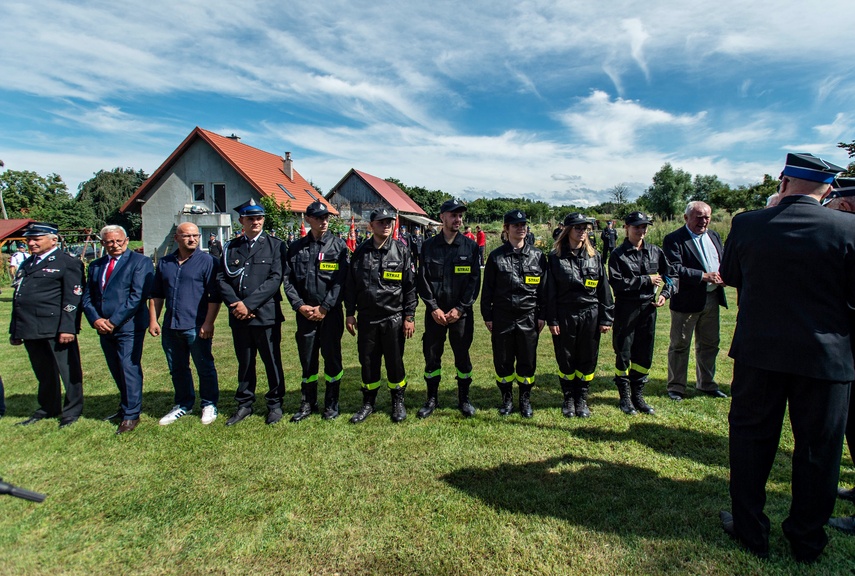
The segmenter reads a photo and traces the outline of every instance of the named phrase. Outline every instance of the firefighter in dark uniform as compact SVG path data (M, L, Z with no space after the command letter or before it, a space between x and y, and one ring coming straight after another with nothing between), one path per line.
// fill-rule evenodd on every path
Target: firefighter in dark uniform
M474 336L474 317L472 308L480 290L480 258L477 243L459 232L466 206L452 199L442 203L440 215L443 225L440 232L423 242L418 273L418 292L426 307L423 340L423 351L425 359L425 370L424 375L427 387L427 401L417 414L418 418L426 418L436 409L438 392L441 379L441 361L447 334L453 352L457 376L459 408L464 417L472 417L476 411L469 400L469 392L472 380L472 365L469 352Z
M512 210L504 215L504 228L508 234L508 242L491 252L486 262L481 300L481 313L491 337L497 385L502 395L502 403L498 414L505 416L513 411L512 383L519 382L519 411L524 418L532 418L533 412L530 401L530 394L535 382L537 347L539 334L545 325L546 311L546 287L547 265L546 257L538 248L526 243L527 221L525 213L519 210Z
M226 244L218 276L218 281L222 297L229 309L229 318L238 364L238 385L235 398L239 408L225 425L234 425L252 414L256 387L256 355L260 355L265 367L269 390L266 396L268 412L266 424L274 424L282 419L282 404L285 388L281 357L281 324L284 319L281 309L284 248L282 241L263 232L265 213L263 207L251 200L235 208L244 232Z
M351 423L360 423L373 412L381 377L381 361L385 359L388 384L392 398L392 422L400 422L406 418L404 399L407 382L403 359L405 339L411 338L414 331L414 316L417 304L414 272L409 249L391 236L395 214L384 208L373 210L370 216L370 227L373 234L357 248L353 254L346 278L344 303L346 316L346 328L352 336L359 332L357 345L362 377L363 406L351 417ZM359 324L355 315L358 311Z
M29 425L43 419L60 416L60 427L66 427L77 421L82 413L83 401L82 372L77 335L80 329L82 309L80 305L83 292L84 274L82 262L59 250L57 246L58 232L55 225L46 223L32 223L24 233L31 254L18 269L13 284L14 293L10 329L10 344L24 345L38 382L38 408L29 419L22 421L18 425ZM61 383L65 386L65 398L63 403Z
M617 232L614 227L614 220L608 220L606 228L601 231L601 238L603 242L602 253L602 258L603 262L607 262L611 253L615 249L617 242Z
M413 263L418 267L422 249L424 238L421 234L420 227L416 225L413 228L413 232L410 236L410 248L413 259Z
M317 401L318 392L319 352L324 357L325 393L323 419L335 419L339 414L339 400L340 382L343 375L341 341L344 329L344 321L341 304L347 268L348 250L344 240L328 230L330 214L327 206L318 200L308 206L305 213L311 229L307 235L290 244L287 254L287 276L282 280L285 294L296 313L296 343L302 369L301 400L299 409L291 418L291 422L299 422L318 410Z
M559 369L559 378L564 399L561 411L565 417L588 417L592 414L586 404L590 384L594 376L598 359L600 335L612 329L614 304L601 257L587 240L589 220L580 213L571 213L565 218L562 230L548 259L549 267L547 277L547 318Z
M648 414L654 414L654 409L645 402L643 392L652 363L657 311L676 290L676 276L661 247L643 241L652 219L644 213L636 211L629 214L625 220L626 239L612 254L608 262L609 280L615 299L613 346L615 353L615 380L620 396L620 408L624 413L632 415L638 411Z

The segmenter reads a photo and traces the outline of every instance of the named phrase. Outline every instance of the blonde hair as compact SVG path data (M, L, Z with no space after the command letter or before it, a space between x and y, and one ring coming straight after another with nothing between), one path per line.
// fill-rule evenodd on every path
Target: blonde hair
M554 252L558 257L562 257L562 248L566 245L569 249L569 242L567 238L574 226L564 226L561 232L555 241L554 246ZM589 238L590 234L586 234L586 238L583 242L583 246L586 250L589 257L595 256L597 252L592 245Z

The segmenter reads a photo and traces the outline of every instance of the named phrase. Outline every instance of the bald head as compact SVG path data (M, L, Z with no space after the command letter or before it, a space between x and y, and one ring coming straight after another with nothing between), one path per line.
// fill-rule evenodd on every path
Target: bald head
M189 255L199 247L200 235L198 228L193 222L185 222L180 224L176 227L176 231L174 235L174 239L178 247L180 254L185 257Z

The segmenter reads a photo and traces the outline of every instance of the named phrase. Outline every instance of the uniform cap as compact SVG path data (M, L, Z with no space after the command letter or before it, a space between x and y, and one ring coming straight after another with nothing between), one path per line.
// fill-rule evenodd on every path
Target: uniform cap
M845 177L837 177L832 186L832 192L825 198L830 199L841 197L846 197L855 196L855 178Z
M307 207L305 212L306 216L313 217L321 217L325 216L329 214L329 210L327 206L323 203L319 201L315 201Z
M250 199L250 200L232 209L239 214L240 217L246 216L257 215L265 216L265 211L262 205L256 203L254 199Z
M440 209L440 213L450 212L465 211L467 210L466 206L454 198L443 202Z
M639 211L635 211L627 215L625 219L625 225L635 226L644 225L644 224L651 225L653 220L651 216Z
M781 175L805 180L824 183L832 183L836 175L847 170L844 168L830 163L820 158L807 153L789 153L787 156L786 165Z
M564 220L563 223L564 226L572 226L582 224L590 224L590 220L582 214L577 212L574 212L567 215Z
M32 222L26 229L23 234L24 237L37 237L51 234L55 235L59 232L57 226L54 224L43 222Z
M517 209L507 212L504 216L504 224L512 224L523 223L527 222L527 218L525 213L522 211Z
M387 219L394 219L396 215L386 208L377 208L371 212L370 217L370 222Z

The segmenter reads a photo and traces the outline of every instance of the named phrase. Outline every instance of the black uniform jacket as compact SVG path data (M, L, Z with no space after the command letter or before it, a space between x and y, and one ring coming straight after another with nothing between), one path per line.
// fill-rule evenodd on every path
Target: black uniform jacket
M409 249L402 243L389 237L383 247L379 249L375 247L373 237L368 237L353 253L346 277L344 303L346 316L354 316L358 310L360 321L380 321L397 315L414 316L417 305L417 298L415 286L415 276Z
M479 293L481 277L479 249L476 242L458 233L450 244L445 241L445 235L441 232L423 242L419 259L418 287L419 295L430 313L438 309L447 312L456 307L464 315L469 313Z
M245 235L233 239L225 245L223 257L217 277L222 299L227 305L241 301L256 316L249 320L237 320L233 315L229 315L230 326L246 322L249 326L268 326L284 320L280 306L282 295L280 290L283 274L284 245L280 240L262 232L252 247Z
M480 306L483 320L490 323L496 318L519 318L535 310L537 319L546 320L545 300L548 268L546 258L540 250L526 243L519 252L515 252L511 244L507 242L490 253L485 266L485 274Z
M703 261L696 245L688 229L685 226L668 234L662 242L662 248L665 252L665 256L677 275L677 293L671 297L671 310L688 314L702 311L707 302L707 283L703 281L704 271ZM711 230L706 231L718 254L719 263L723 250L721 242L721 236ZM719 305L727 307L727 300L724 295L724 290L716 290Z
M614 299L640 303L653 301L657 288L652 282L650 275L659 274L667 281L662 293L667 300L676 292L677 284L675 274L662 249L645 241L639 251L626 238L621 245L615 249L608 260L609 282L614 292Z
M13 305L10 328L10 337L21 340L51 338L61 333L76 334L80 331L82 309L81 304L84 281L83 262L57 249L33 267L33 256L28 257L17 270L14 285Z
M547 305L547 321L549 325L555 326L559 325L559 319L568 317L592 306L598 306L598 325L611 327L613 320L614 302L608 283L600 254L590 256L584 248L575 255L565 243L560 257L553 251L548 258L547 291L546 297Z
M616 245L617 237L617 231L613 228L605 228L601 233L601 238L603 241L603 248L614 249Z
M752 367L838 382L852 381L855 377L851 347L851 311L855 306L855 220L852 215L822 207L816 200L808 196L787 196L775 207L743 213L734 217L719 271L726 284L736 287L738 292L738 310L737 321L729 356Z
M328 231L317 241L311 233L291 243L287 250L286 272L283 283L285 294L290 304L295 311L302 305L321 306L328 311L339 305L343 297L343 288L347 271L349 250L342 239Z

